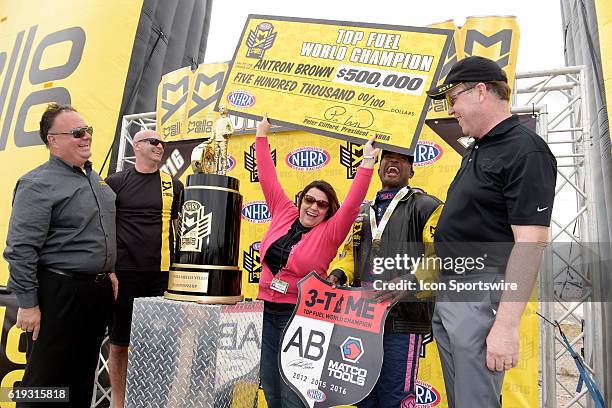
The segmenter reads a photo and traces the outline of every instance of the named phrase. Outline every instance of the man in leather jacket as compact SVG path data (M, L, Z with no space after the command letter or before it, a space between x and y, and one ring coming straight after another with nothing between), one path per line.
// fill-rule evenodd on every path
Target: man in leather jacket
M433 256L433 235L442 207L442 202L418 189L409 188L408 181L413 175L413 157L383 150L378 173L383 186L374 200L363 205L347 241L336 260L330 266L329 280L335 284L347 284L373 288L376 298L391 300L391 309L386 320L383 343L384 358L380 376L376 385L370 394L357 405L361 407L395 407L410 408L416 406L416 383L420 350L424 336L430 332L434 303L431 293L412 291L382 289L385 282L432 280L436 277L430 267L426 269L424 260ZM392 268L383 268L381 261L388 258L410 260L406 262L399 262Z

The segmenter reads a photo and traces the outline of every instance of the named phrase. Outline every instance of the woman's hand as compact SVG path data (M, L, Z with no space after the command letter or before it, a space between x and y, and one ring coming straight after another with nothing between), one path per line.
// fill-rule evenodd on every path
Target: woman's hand
M264 113L262 120L257 127L256 136L257 137L267 137L268 133L271 126L268 120L268 116L267 113Z
M375 142L375 136L372 136L364 146L363 151L363 156L361 165L365 168L373 168L377 157L378 157L380 150L381 149L373 147L373 143Z

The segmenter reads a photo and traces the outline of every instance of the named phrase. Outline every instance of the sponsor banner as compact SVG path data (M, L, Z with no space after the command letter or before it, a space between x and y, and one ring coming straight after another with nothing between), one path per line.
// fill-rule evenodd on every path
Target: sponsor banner
M95 128L92 146L92 161L96 170L100 169L114 138L142 4L142 0L127 2L116 0L82 0L77 8L72 0L59 0L52 2L39 2L28 7L22 2L2 2L2 34L0 38L0 171L2 175L0 182L0 242L5 243L11 208L12 194L17 179L25 173L48 160L49 154L38 134L40 118L47 105L52 102L72 104L88 124ZM8 279L8 265L0 256L0 286L5 286Z
M389 302L378 302L369 296L372 292L360 289L335 288L315 273L312 272L298 283L298 300L295 311L285 329L281 340L280 365L282 378L300 397L308 407L329 407L341 405L349 405L360 401L368 395L376 383L382 366L384 322L388 312Z
M221 63L202 64L193 72L190 67L184 67L166 74L162 78L158 87L156 115L156 128L165 140L169 142L188 140L197 140L207 139L213 135L216 121L220 116L215 109L215 103L219 100L221 88L229 65L226 61ZM255 133L257 122L251 119L230 115L236 134ZM247 104L248 95L235 92L223 103L230 108L234 104ZM286 127L274 125L272 130L281 131Z
M198 67L196 71L192 73L192 78L185 113L185 132L182 137L186 139L202 138L206 139L213 135L215 127L214 125L219 116L219 114L213 110L214 102L218 99L227 67L227 63L216 63L212 64L203 64Z
M190 92L190 84L192 77L190 67L185 67L162 76L162 85L158 87L157 104L157 108L156 129L165 140L183 140L186 133L185 124L185 119L187 111L187 102Z
M463 27L456 27L453 21L447 21L429 26L433 27L454 30L453 39L449 48L439 81L440 85L452 67L458 60L475 55L489 58L497 62L504 70L508 77L508 84L513 88L515 79L520 32L516 18L512 16L490 16L486 17L468 17ZM429 119L448 117L448 107L445 99L440 100L432 100L427 117Z
M276 122L328 136L361 143L375 135L382 146L396 146L397 150L407 152L413 150L425 117L428 101L425 91L437 80L451 40L452 32L438 28L405 27L283 17L250 15L248 19L225 81L219 104L226 104L230 113L250 118L260 118L265 111Z

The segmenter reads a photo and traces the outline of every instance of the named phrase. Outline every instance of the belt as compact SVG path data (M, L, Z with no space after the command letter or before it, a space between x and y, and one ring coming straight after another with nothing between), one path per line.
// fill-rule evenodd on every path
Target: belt
M404 333L428 334L431 330L431 321L423 322L409 321L397 316L388 316L384 324L384 330L385 334L395 333L397 334Z
M92 281L96 283L103 282L108 276L111 272L106 272L95 274L87 274L71 272L63 271L55 271L57 270L51 271L47 270L46 272L69 277L75 279L79 280Z

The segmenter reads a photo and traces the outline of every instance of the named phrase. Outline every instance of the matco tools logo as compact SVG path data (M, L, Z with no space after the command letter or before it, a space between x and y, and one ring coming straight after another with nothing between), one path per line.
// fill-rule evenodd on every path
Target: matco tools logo
M249 152L244 151L244 158L245 160L244 165L245 169L250 172L250 182L254 183L259 182L255 156L255 144L252 144L249 149ZM271 151L271 156L273 161L276 167L276 149Z
M330 154L323 149L316 147L303 147L291 151L286 157L286 164L293 169L303 171L311 171L320 169L329 163L330 159Z
M255 30L250 30L246 40L246 44L248 47L246 56L249 58L254 58L259 59L263 58L265 51L271 48L274 42L277 33L273 31L273 25L268 22L262 22L257 26Z
M26 36L26 30L19 31L16 36L11 50L0 50L0 74L3 78L0 94L0 113L5 112L4 117L0 117L0 151L5 149L11 128L15 120L14 135L14 142L16 147L25 147L43 144L37 130L26 130L28 112L36 106L44 106L53 102L60 104L71 104L71 93L63 86L53 86L56 82L67 78L75 72L81 62L86 42L86 33L81 27L71 27L48 34L35 43L38 25L29 28ZM31 85L40 85L38 89L23 97L20 95L22 84L25 77ZM17 100L23 100L21 106L17 106ZM61 50L61 58L57 54L57 50Z
M421 167L428 166L440 160L443 155L443 151L442 147L438 144L432 141L426 140L422 140L417 142L416 148L414 154L415 157L414 164L415 167Z
M265 201L258 200L250 202L243 206L241 213L243 217L246 221L259 224L269 222L271 219L271 215L268 207Z
M240 108L247 108L253 106L255 103L256 97L249 92L243 90L231 91L227 96L227 100L232 106Z
M258 283L261 275L262 270L260 256L260 247L261 243L260 241L256 241L249 246L248 251L243 253L243 267L248 273L248 283Z
M340 347L341 348L342 356L343 360L348 362L357 363L360 358L364 355L364 350L362 341L358 338L354 337L347 337Z
M189 200L183 203L181 228L180 233L180 250L186 252L201 252L203 245L204 238L210 235L212 222L212 211L205 215L205 209L203 205L197 201Z
M432 408L438 406L441 402L441 397L439 392L431 385L423 381L417 379L416 392L416 408Z
M363 154L363 146L348 141L346 147L341 145L340 148L340 162L347 170L347 179L354 179L357 169L361 162Z

